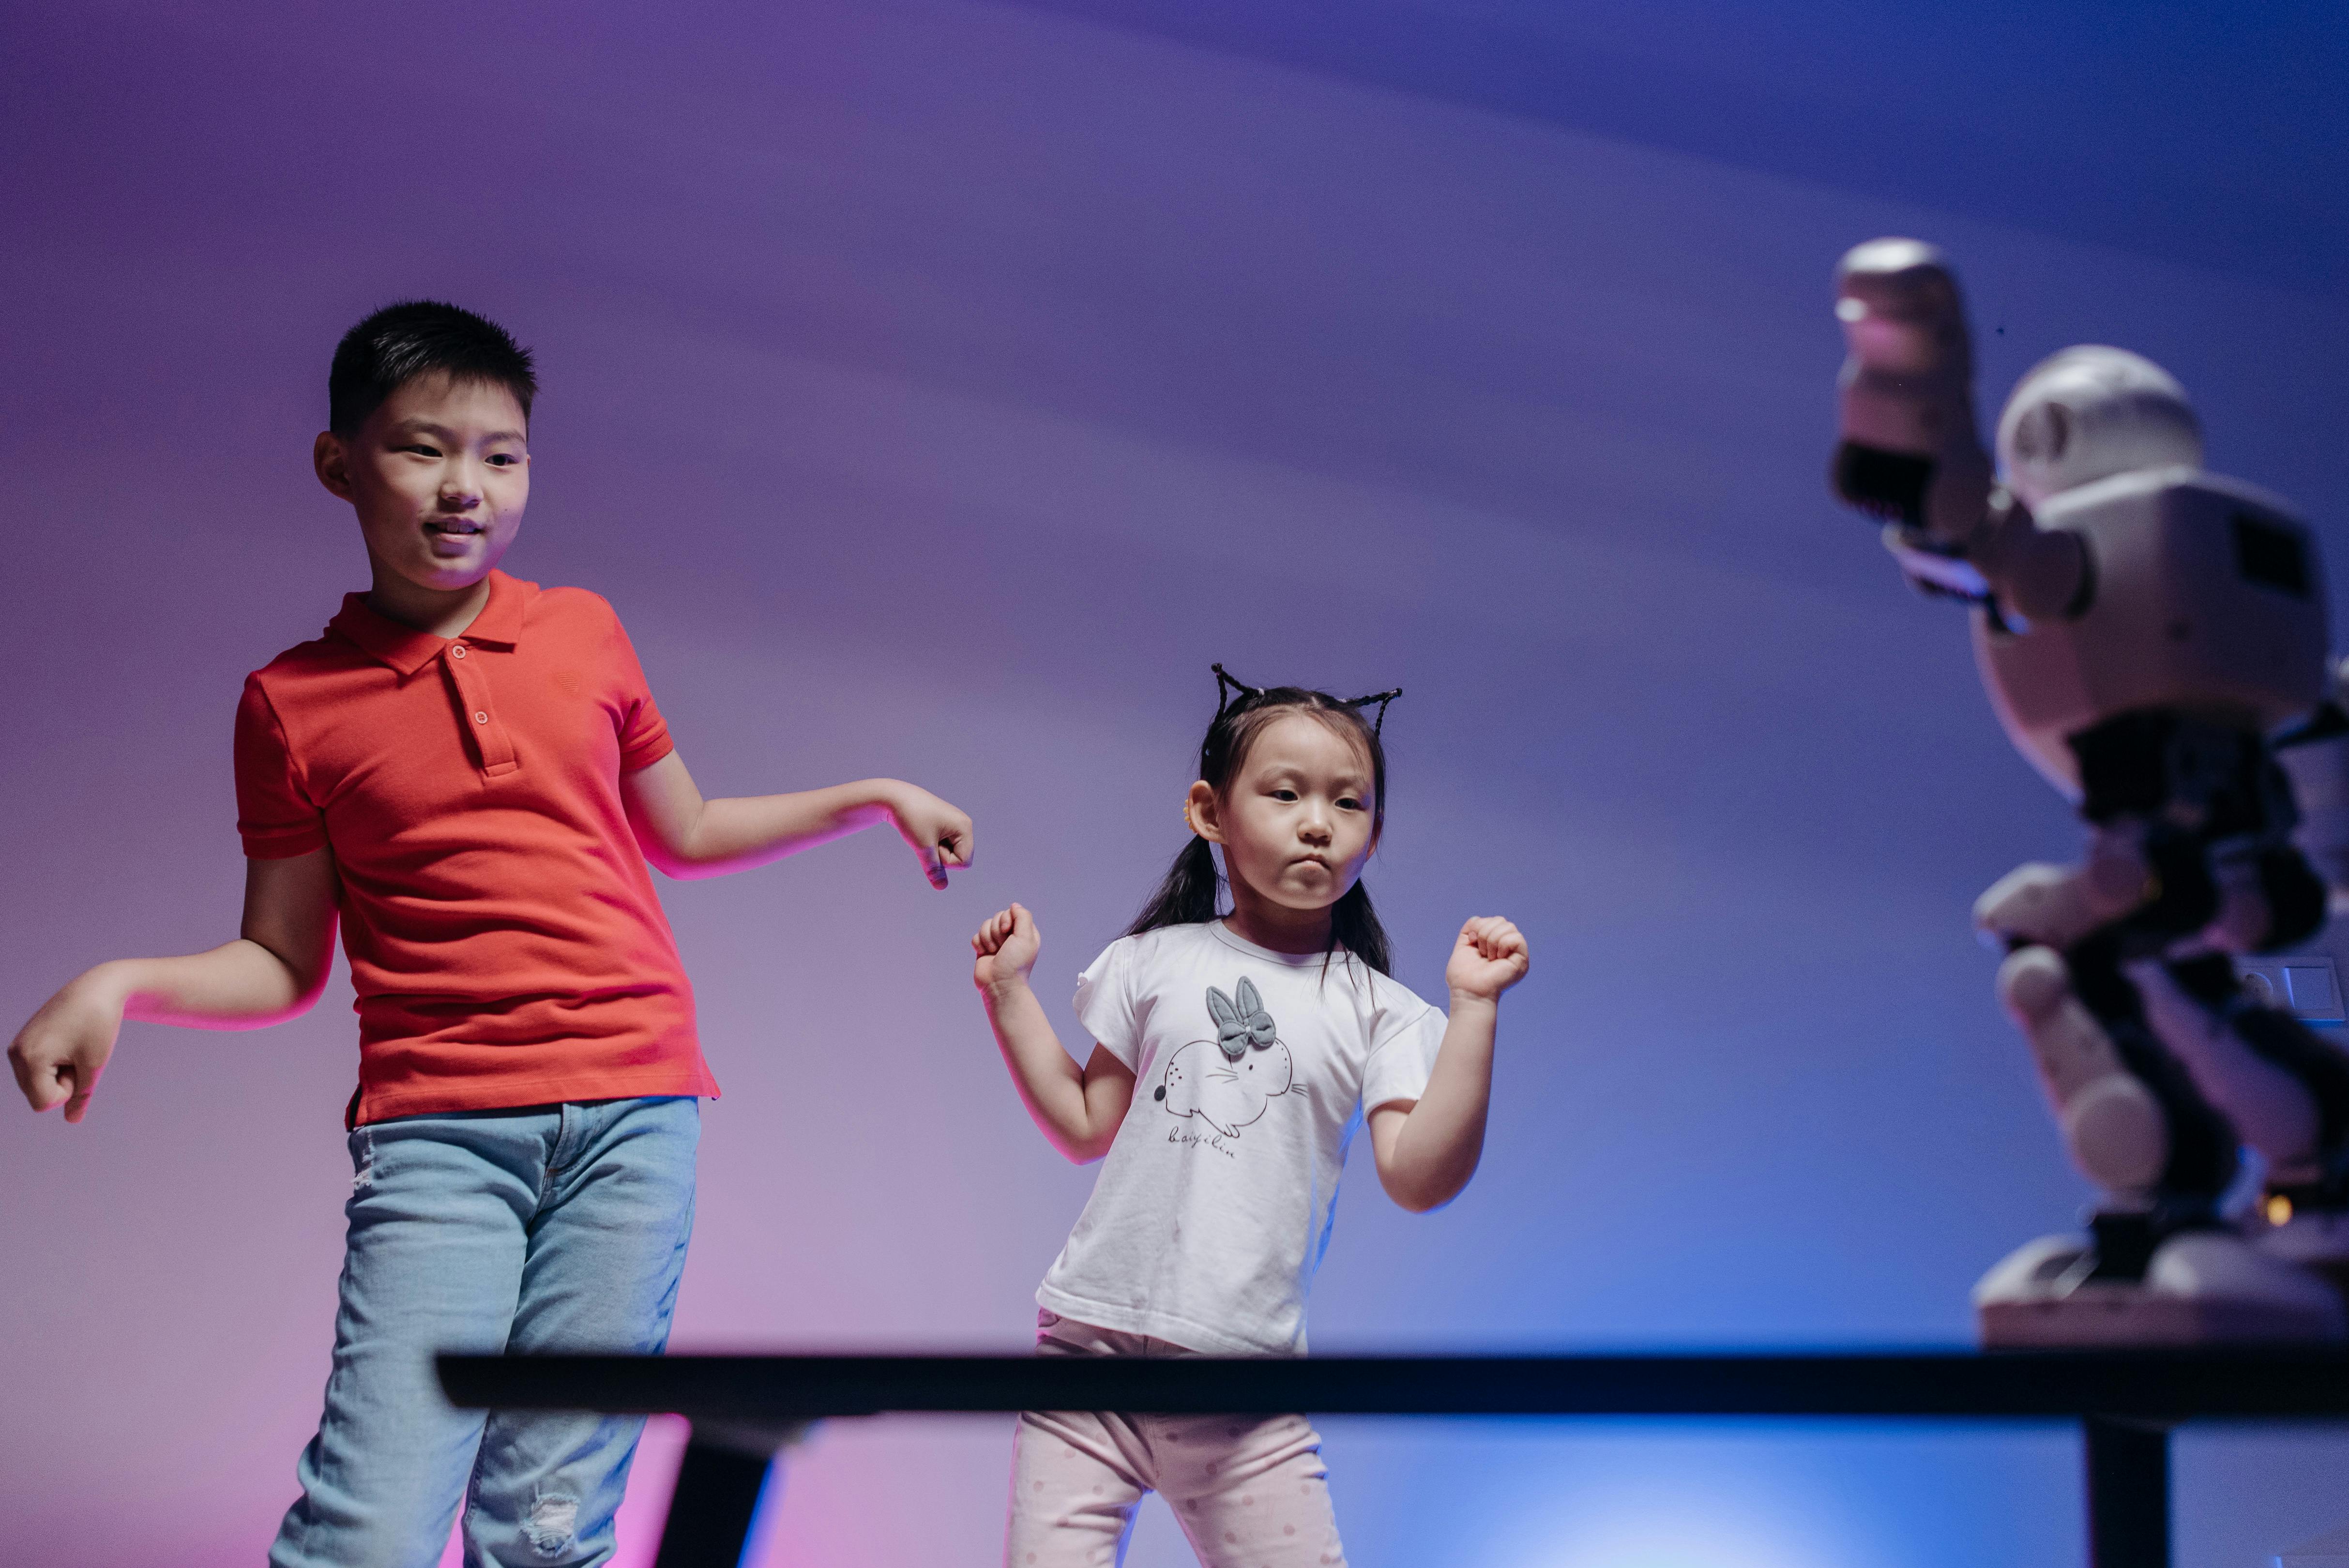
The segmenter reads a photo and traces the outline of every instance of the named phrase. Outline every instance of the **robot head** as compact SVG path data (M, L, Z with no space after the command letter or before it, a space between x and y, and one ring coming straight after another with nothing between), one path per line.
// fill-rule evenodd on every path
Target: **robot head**
M2033 509L2049 496L2118 473L2178 465L2199 467L2203 457L2199 426L2182 387L2161 368L2139 356L2107 346L2084 346L2061 350L2029 371L2012 393L2000 418L1996 438L1998 457L2009 489Z

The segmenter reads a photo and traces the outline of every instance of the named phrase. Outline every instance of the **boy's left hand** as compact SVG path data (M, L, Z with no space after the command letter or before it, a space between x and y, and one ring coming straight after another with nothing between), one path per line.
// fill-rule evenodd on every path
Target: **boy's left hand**
M972 819L954 806L916 785L901 784L887 803L892 820L905 841L915 850L933 887L943 891L948 886L947 867L969 867L975 848Z
M1529 951L1523 935L1512 923L1502 917L1474 917L1464 923L1446 968L1446 983L1454 995L1490 1002L1525 975L1529 965Z

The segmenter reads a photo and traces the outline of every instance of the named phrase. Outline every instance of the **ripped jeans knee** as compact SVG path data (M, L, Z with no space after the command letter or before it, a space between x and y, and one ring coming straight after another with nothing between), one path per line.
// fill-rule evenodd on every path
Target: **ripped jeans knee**
M533 1547L543 1555L554 1558L568 1551L574 1542L580 1509L578 1498L557 1492L537 1495L523 1523L523 1532Z

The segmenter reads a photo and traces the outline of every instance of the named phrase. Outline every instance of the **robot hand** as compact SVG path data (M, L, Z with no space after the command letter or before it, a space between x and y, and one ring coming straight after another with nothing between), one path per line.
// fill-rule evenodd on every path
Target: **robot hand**
M1970 333L1954 278L1936 247L1898 238L1873 241L1849 251L1838 265L1837 312L1849 353L1839 381L1840 438L1831 469L1834 490L1847 502L1886 519L1911 548L1951 558L1962 557L1982 525L1991 490L1991 464L1975 428Z
M1839 381L1840 437L1832 465L1832 487L1846 502L1887 520L1884 542L1911 582L1926 591L1977 602L1995 601L2007 620L2022 623L2079 612L2088 583L2085 553L2073 536L2039 530L2020 500L1994 484L1974 418L1970 332L1955 280L1938 249L1916 241L1890 237L1864 243L1847 253L1838 266L1837 311L1849 353Z

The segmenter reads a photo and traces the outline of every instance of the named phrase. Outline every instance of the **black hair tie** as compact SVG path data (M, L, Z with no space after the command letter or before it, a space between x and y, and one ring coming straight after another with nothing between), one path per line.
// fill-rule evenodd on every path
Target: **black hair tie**
M1210 666L1216 678L1218 688L1218 707L1216 717L1219 721L1230 710L1251 699L1261 698L1266 688L1250 686L1229 676L1219 662ZM1226 689L1238 694L1236 700L1226 696Z
M1216 719L1218 723L1228 715L1238 712L1249 703L1265 696L1266 688L1249 686L1230 676L1219 662L1210 666L1217 680L1218 704ZM1373 719L1373 735L1381 734L1388 705L1402 694L1402 688L1396 687L1343 701L1339 706L1357 711L1372 703L1379 705Z
M1379 707L1373 724L1374 736L1381 734L1387 706L1402 694L1402 688L1397 687L1382 692L1371 694L1346 701L1342 706L1356 710L1374 702Z

